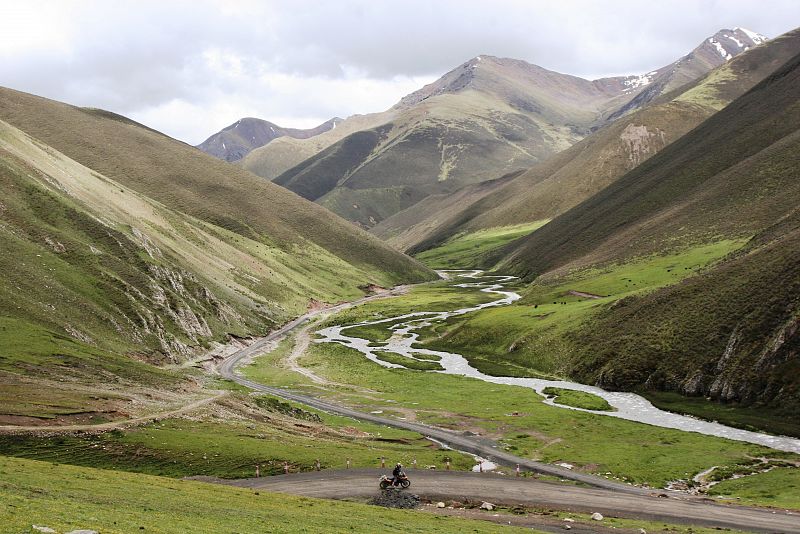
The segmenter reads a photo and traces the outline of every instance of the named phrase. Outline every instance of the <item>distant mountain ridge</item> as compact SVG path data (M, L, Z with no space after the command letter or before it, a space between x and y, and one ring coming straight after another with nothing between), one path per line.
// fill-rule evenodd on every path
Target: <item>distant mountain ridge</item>
M329 132L311 140L285 140L255 150L242 161L244 167L326 207L367 229L433 195L448 195L462 187L493 179L530 167L577 143L596 129L653 101L664 93L693 80L766 39L753 32L737 29L717 32L685 56L667 66L640 76L611 77L592 81L546 69L520 60L482 55L465 62L433 82L403 98L386 112L357 117L360 129L352 128L345 119L341 132Z
M269 121L250 117L238 119L235 123L212 135L197 147L204 152L220 159L231 162L238 161L245 157L252 150L263 146L280 137L286 136L298 139L306 139L320 134L335 128L343 119L335 117L313 128L307 129L284 128Z

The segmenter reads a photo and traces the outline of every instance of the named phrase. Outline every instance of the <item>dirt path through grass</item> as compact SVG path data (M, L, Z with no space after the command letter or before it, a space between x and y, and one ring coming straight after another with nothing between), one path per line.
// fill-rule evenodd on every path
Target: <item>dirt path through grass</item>
M129 419L105 423L77 425L45 426L24 426L6 425L0 426L0 433L10 434L29 433L52 433L98 431L104 431L139 425L158 419L170 418L190 412L216 401L230 393L226 391L220 391L212 396L193 401L178 408Z

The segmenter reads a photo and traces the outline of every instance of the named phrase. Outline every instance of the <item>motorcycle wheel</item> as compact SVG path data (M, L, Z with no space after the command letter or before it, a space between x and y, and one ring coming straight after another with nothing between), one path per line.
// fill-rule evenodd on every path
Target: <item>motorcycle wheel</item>
M410 480L405 479L407 480L402 480L401 483L402 488L406 488L410 487L411 483Z
M387 489L389 486L390 485L388 481L381 481L380 484L379 483L381 489Z

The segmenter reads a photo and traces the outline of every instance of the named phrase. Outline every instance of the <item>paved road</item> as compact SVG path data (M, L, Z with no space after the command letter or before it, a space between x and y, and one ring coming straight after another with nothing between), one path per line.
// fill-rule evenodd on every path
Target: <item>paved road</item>
M634 518L710 527L743 529L756 532L775 532L800 533L800 514L739 506L729 506L689 497L659 497L660 492L647 495L633 495L606 489L585 487L484 473L418 470L408 472L413 484L410 491L428 500L488 501L497 504L520 505L577 512L598 512L607 516ZM207 480L235 486L321 498L368 498L376 495L378 478L387 470L369 469L353 469L294 474L232 481Z

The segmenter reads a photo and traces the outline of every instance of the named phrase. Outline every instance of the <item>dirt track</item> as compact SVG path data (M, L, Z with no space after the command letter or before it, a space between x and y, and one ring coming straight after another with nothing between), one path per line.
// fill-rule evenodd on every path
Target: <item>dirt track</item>
M83 432L104 431L128 427L150 422L157 419L164 419L184 414L211 403L227 395L229 392L223 391L212 396L196 400L174 409L154 413L144 416L104 423L92 424L43 426L28 426L4 425L0 426L0 434L23 434L30 433L39 434L73 432Z
M643 495L633 495L606 489L584 487L485 473L417 470L408 472L412 482L410 491L427 500L487 501L495 504L516 505L580 512L599 512L606 516L635 518L710 527L733 528L759 532L787 532L800 533L800 514L747 507L716 504L704 499L685 497L659 497L665 493L658 491ZM231 481L207 480L240 487L254 488L320 498L370 498L376 494L378 477L387 470L369 469L353 469L295 474Z

